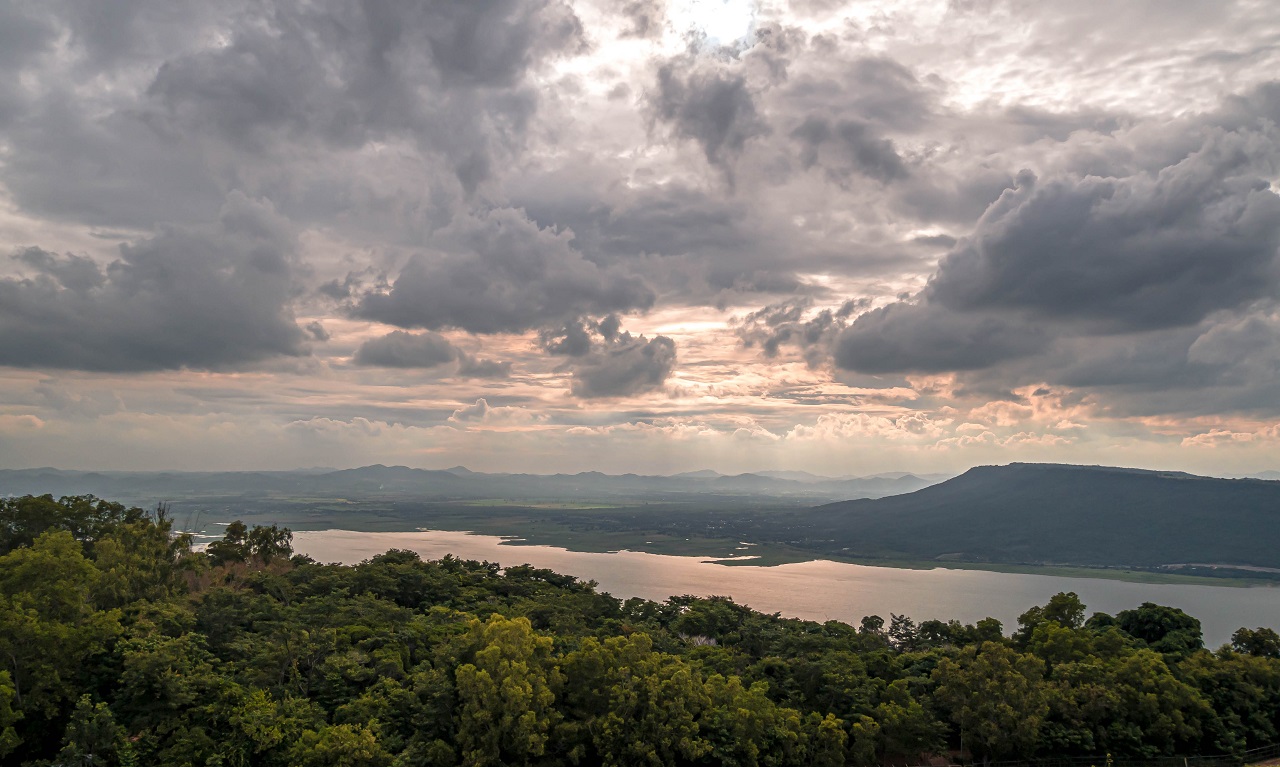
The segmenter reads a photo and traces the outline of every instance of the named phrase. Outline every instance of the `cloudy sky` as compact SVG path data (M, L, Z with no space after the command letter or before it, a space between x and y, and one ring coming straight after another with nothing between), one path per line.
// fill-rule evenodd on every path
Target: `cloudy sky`
M222 2L199 0L11 0L0 4L0 467L225 469L384 464L546 472L801 469L830 473L959 470L975 464L1049 460L1243 473L1280 467L1280 80L1280 15L1272 0L1156 0L843 2L839 0L337 0Z

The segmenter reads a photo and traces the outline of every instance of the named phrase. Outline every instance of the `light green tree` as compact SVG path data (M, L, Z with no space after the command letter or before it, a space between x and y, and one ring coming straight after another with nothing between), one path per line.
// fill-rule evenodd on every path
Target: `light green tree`
M305 730L289 752L289 763L297 767L386 767L391 764L392 757L378 742L376 728L371 726L343 724L322 727L318 730Z
M17 548L0 558L0 666L9 672L16 705L25 713L54 718L63 702L76 698L75 678L90 657L99 652L121 631L118 611L96 611L89 597L101 574L83 555L81 545L68 531L49 531L38 536L30 547Z
M653 652L651 638L643 633L628 637L611 638L602 643L592 639L585 640L582 647L565 658L565 702L573 712L584 721L583 727L604 765L663 765L692 760L706 753L711 747L698 736L697 716L709 701L696 672L678 658Z
M467 639L476 649L470 662L460 665L455 673L460 717L458 734L464 766L472 767L529 764L545 753L551 731L558 719L552 685L559 682L559 671L550 662L552 640L535 633L526 618L508 619L495 614L487 622L472 621Z
M0 758L4 757L12 752L22 742L15 730L14 725L22 717L22 713L13 708L15 691L8 671L0 671Z

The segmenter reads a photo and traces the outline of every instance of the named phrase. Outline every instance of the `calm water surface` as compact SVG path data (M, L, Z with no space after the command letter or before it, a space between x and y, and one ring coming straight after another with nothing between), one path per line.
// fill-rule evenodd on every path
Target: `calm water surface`
M294 532L294 550L325 562L356 563L392 548L412 550L429 560L450 554L465 559L488 560L506 565L527 564L599 582L599 589L621 598L635 596L661 601L673 595L728 596L759 611L818 621L835 620L856 624L865 615L907 614L918 621L931 618L958 619L969 624L988 616L1000 619L1008 631L1016 626L1016 617L1033 605L1041 605L1057 592L1074 590L1092 611L1114 613L1149 601L1180 608L1202 621L1207 646L1215 647L1228 641L1232 632L1242 626L1280 628L1280 587L1243 588L1143 583L952 569L913 570L820 561L765 567L727 567L700 558L632 552L586 553L545 546L512 546L499 537L446 531L398 532L360 532L330 530Z

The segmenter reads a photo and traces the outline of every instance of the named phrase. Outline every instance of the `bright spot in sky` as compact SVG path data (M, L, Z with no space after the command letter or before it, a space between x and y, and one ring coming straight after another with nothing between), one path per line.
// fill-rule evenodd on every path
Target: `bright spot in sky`
M733 43L749 34L756 15L757 0L675 0L669 11L671 20L677 32L683 34L690 31L704 32L709 41L725 45Z

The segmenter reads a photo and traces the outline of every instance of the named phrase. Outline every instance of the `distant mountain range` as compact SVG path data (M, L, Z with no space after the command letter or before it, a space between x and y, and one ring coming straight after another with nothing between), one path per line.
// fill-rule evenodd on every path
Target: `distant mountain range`
M403 499L506 499L510 500L631 498L642 499L692 495L774 497L813 502L851 498L873 498L914 491L930 485L946 475L883 474L866 477L829 478L802 472L768 472L725 475L709 470L665 476L631 474L609 475L598 472L548 475L481 473L459 466L444 471L375 465L343 470L306 470L271 472L86 472L46 468L0 471L0 496L50 493L56 495L92 494L100 497L140 503L196 497L247 497L280 496L370 499L384 497Z
M353 529L410 529L431 524L477 524L492 509L503 520L483 529L500 534L517 534L531 521L651 538L653 532L677 539L699 537L782 545L817 556L924 561L1167 569L1221 576L1229 567L1251 569L1256 576L1280 580L1280 480L1208 478L1179 472L1084 466L1018 463L974 468L955 478L903 473L831 478L798 471L771 471L734 475L705 470L666 476L589 472L548 475L480 473L461 467L433 470L377 465L345 470L313 469L279 472L88 472L51 469L0 470L0 496L31 494L87 494L144 506L168 500L217 518L287 519L293 525L349 526Z
M809 547L823 540L827 549L847 554L953 561L1152 567L1195 564L1230 564L1261 568L1280 568L1280 482L1257 479L1217 479L1181 473L1088 466L1018 464L976 467L957 477L910 493L875 499L853 500L821 506L805 514Z

